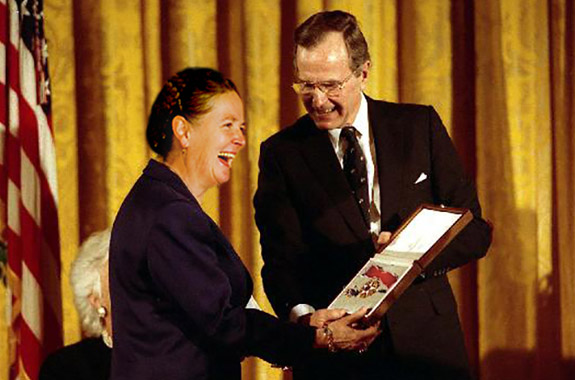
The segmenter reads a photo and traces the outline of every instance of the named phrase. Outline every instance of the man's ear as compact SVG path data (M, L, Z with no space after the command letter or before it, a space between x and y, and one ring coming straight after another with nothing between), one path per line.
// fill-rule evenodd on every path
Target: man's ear
M187 148L189 145L189 141L190 137L189 132L189 123L182 115L176 115L172 120L172 128L174 139L177 140L182 148Z
M371 66L371 61L367 60L368 61L364 62L361 68L361 74L360 72L361 78L361 90L364 91L366 86L367 86L367 81L369 73L369 70Z

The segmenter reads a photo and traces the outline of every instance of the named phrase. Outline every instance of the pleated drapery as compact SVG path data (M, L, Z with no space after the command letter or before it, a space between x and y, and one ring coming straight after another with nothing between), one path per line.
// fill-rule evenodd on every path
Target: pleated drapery
M187 66L217 67L235 81L244 100L248 122L247 146L235 161L231 182L207 194L203 207L220 224L250 270L256 282L255 297L270 312L259 274L262 264L251 200L256 187L259 143L294 120L304 112L291 88L294 27L313 13L325 9L346 9L358 17L370 48L373 63L366 94L383 100L433 104L449 130L469 174L475 178L485 215L495 226L493 246L485 259L449 274L456 292L472 365L481 380L571 379L575 374L575 273L575 0L291 0L44 0L53 96L53 122L56 134L62 256L65 341L69 344L80 339L80 329L68 281L70 264L82 239L110 225L125 195L151 156L144 135L148 111L165 78ZM244 379L281 379L284 375L261 360L248 359L243 365ZM4 316L0 323L0 378L7 378L6 323ZM0 307L6 308L5 288L0 286Z

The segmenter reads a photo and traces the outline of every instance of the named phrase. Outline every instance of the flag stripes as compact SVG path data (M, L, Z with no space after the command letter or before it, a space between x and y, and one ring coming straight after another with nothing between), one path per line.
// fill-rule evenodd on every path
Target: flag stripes
M8 281L11 298L10 369L9 379L37 379L40 366L46 354L62 345L62 329L60 283L60 254L57 209L57 190L54 137L51 124L46 52L43 25L43 5L41 0L0 0L0 23L4 26L0 32L0 195L6 207L5 223L6 229L1 233L8 245Z

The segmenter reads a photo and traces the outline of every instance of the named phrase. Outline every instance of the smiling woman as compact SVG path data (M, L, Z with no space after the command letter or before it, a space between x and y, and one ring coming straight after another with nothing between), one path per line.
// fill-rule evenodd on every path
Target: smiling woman
M211 111L207 114L200 117L196 122L191 122L192 126L189 130L189 144L183 143L184 151L189 155L186 157L189 170L198 173L199 187L194 194L201 198L201 193L213 186L222 184L229 180L232 162L238 152L245 144L245 127L243 105L239 95L235 92L229 92L216 96L212 101ZM186 129L186 124L184 120L177 120L178 128L181 123L182 128Z
M310 326L285 323L259 310L245 308L252 293L252 280L239 257L213 220L202 209L199 202L208 189L228 181L235 156L245 145L245 123L243 105L234 84L213 69L191 68L178 73L165 84L153 105L147 128L147 139L150 146L160 156L159 160L151 160L121 206L113 226L110 248L110 287L114 333L111 379L239 379L241 358L252 355L283 365L309 360L313 348L356 350L367 346L378 334L377 326L364 330L355 330L351 326L365 314L365 309L348 317L343 310L319 310L310 317Z
M179 73L168 81L154 103L147 128L147 139L152 149L162 157L167 166L181 177L196 199L200 200L208 188L229 181L231 162L240 149L245 145L245 125L243 105L235 86L229 79L224 79L216 70L203 69L187 69Z

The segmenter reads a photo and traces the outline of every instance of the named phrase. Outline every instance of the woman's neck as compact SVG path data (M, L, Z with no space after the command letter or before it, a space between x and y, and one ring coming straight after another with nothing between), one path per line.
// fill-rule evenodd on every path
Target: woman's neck
M160 162L164 164L182 180L188 189L200 204L205 193L206 189L204 189L198 184L195 183L194 179L189 170L184 159L185 155L181 154L175 155L176 154L171 154Z

